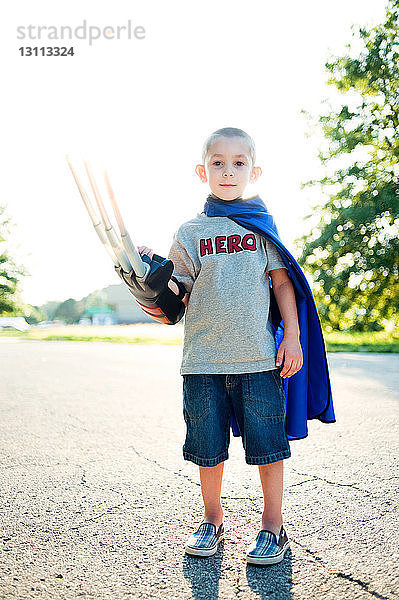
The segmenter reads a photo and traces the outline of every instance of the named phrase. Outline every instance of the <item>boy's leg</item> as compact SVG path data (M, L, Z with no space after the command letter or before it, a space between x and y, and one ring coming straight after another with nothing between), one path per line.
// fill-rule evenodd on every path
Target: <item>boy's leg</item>
M217 527L219 527L223 521L223 512L221 504L221 491L224 463L223 461L212 467L207 467L199 466L201 485L201 490L204 503L205 512L203 521L213 523Z
M243 374L237 376L237 382L232 380L232 399L234 410L242 435L246 458L246 463L258 466L263 491L264 503L264 508L262 516L262 529L267 529L278 535L283 524L282 513L283 487L283 460L291 455L290 449L284 426L284 420L286 412L286 400L282 380L277 369L267 371Z
M263 465L258 465L263 492L264 500L264 510L262 516L262 529L267 529L278 535L283 524L282 513L283 487L283 460Z

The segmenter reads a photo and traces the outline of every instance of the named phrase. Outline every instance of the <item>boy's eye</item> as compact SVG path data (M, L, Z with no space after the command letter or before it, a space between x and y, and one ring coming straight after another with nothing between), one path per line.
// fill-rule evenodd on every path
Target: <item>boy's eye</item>
M222 161L217 160L219 161L214 161L212 164L216 166L220 166L218 165L222 164ZM246 164L242 161L238 161L237 160L236 165L241 166L245 165Z

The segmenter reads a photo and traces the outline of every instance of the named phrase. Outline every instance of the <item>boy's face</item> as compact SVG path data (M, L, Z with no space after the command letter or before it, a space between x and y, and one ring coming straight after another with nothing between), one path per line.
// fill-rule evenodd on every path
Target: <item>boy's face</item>
M211 145L204 165L197 165L195 170L203 183L208 182L213 195L224 200L233 200L242 196L248 183L253 183L258 179L261 173L261 168L252 166L249 150L247 144L244 139L237 137L229 138L221 137Z

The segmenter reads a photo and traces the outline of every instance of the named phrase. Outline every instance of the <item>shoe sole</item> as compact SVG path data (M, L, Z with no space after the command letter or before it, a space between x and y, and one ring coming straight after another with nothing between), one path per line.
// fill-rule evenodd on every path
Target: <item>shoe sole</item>
M289 548L289 542L287 542L282 549L280 553L274 556L268 557L258 557L247 555L246 558L247 562L251 564L265 565L276 564L283 560L286 552Z
M224 534L222 534L218 539L216 545L212 548L203 549L189 546L185 545L185 552L188 554L195 556L206 557L214 555L217 551L219 542L223 540L224 538Z

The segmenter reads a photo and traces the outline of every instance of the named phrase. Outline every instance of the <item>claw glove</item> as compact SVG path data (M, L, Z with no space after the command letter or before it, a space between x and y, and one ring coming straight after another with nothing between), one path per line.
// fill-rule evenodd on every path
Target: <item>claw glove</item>
M178 323L184 315L185 309L182 299L187 292L183 284L172 275L174 268L173 262L158 255L153 253L152 261L147 254L141 255L142 260L150 265L150 270L144 282L138 282L133 269L127 274L120 266L115 268L116 272L129 289L135 298L141 309L152 318L158 322L172 325ZM171 278L179 287L179 294L177 295L168 287L168 283Z

